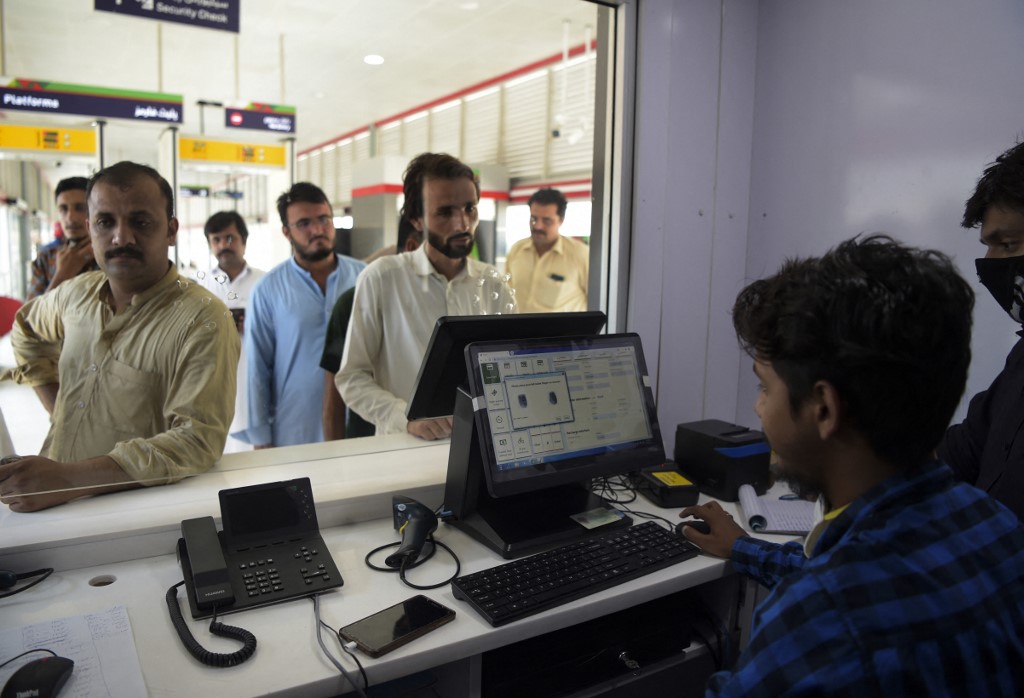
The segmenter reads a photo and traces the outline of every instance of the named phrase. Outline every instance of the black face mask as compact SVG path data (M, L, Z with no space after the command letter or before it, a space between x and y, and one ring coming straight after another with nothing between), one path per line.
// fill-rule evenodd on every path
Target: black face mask
M1010 316L1015 322L1024 324L1024 255L1004 258L982 258L976 260L976 268L980 282L988 289L996 301Z

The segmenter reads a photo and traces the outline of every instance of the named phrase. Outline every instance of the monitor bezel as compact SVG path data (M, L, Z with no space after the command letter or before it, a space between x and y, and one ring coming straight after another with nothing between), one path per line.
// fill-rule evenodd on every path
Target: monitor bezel
M469 382L469 395L474 398L474 425L478 435L483 470L488 492L495 498L512 496L573 483L585 483L593 478L622 475L647 467L664 463L666 459L656 406L639 335L632 333L618 334L474 342L464 348ZM499 470L492 446L490 421L483 400L477 401L483 394L483 380L477 368L479 353L508 350L541 349L564 346L570 343L575 348L585 349L597 345L628 345L634 347L640 376L640 390L651 428L651 438L624 448L611 448L600 454L583 456L545 463L546 472L528 475Z
M466 385L466 368L464 349L468 344L478 341L549 337L594 335L600 332L608 320L603 311L572 312L493 315L442 316L436 322L419 368L413 394L407 406L406 417L410 420L444 417L454 414L455 395L458 388Z

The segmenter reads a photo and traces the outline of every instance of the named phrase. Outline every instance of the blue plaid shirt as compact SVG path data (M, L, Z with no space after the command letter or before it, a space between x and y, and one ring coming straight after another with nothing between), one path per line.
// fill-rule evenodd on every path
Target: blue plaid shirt
M936 462L894 476L854 502L823 531L810 559L796 562L797 544L779 546L739 543L733 550L737 568L767 582L773 590L755 613L751 640L733 672L717 672L709 682L707 696L852 695L916 696L933 695L994 696L1024 695L1024 531L1012 513L974 487L954 482L950 469ZM751 566L759 558L766 565L760 571Z

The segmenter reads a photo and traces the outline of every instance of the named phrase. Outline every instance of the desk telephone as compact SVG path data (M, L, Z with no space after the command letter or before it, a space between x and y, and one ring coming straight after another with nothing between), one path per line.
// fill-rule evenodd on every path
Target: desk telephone
M177 551L184 577L192 618L198 619L230 613L307 596L342 586L343 580L320 534L309 479L300 479L224 490L219 493L223 530L218 533L212 516L181 521L182 537L178 542Z

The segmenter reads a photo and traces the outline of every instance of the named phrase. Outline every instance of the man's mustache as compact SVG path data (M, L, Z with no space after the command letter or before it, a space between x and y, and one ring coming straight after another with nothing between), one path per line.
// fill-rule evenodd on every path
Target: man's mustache
M141 260L145 258L142 251L135 247L131 246L125 246L121 247L113 248L104 252L104 259L109 260L118 257L124 257Z
M217 253L218 258L224 255L235 255L234 251L230 249L224 249Z

